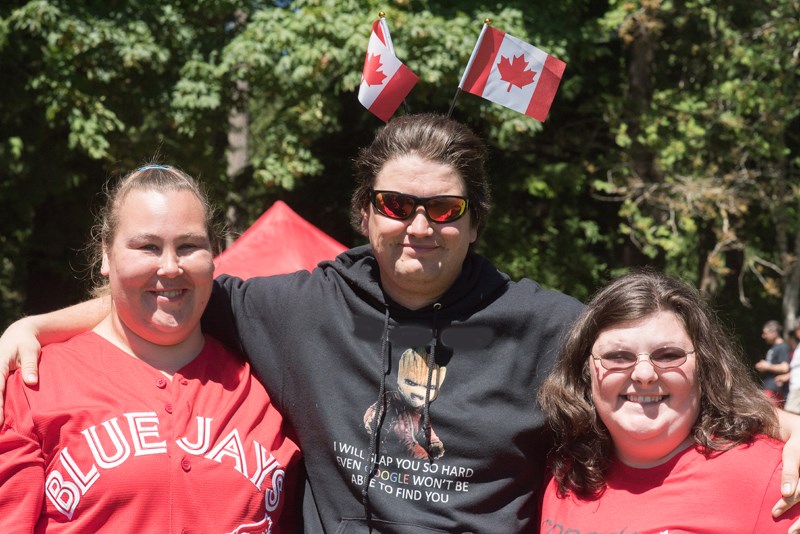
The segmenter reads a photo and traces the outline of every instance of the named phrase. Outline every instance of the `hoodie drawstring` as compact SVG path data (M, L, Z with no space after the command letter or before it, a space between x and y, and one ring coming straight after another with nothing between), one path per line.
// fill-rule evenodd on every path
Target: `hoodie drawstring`
M368 528L371 520L371 516L368 493L370 482L374 476L374 472L377 465L377 444L378 434L381 427L386 410L386 397L385 393L386 387L386 377L388 373L389 361L389 355L388 344L390 315L388 305L385 309L385 316L381 347L382 363L379 393L378 400L376 403L377 408L373 418L373 424L371 429L371 433L369 453L369 467L362 490L362 502Z
M429 463L433 462L434 458L431 451L431 439L430 404L430 400L433 371L438 335L437 320L437 312L442 307L440 303L433 304L432 327L432 334L431 349L429 352L427 360L427 379L425 391L426 391L423 413L423 430L425 438L425 449L428 455Z

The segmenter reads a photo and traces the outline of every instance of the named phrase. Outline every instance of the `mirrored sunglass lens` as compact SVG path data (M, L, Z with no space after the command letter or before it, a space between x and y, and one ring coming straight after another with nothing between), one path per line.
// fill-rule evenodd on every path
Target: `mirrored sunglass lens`
M399 219L404 219L408 217L413 210L415 203L413 199L405 195L386 193L378 193L376 196L376 202L378 206L378 210L389 217Z
M462 215L466 206L465 200L458 198L436 198L428 201L426 207L428 214L433 221L440 222L445 222L456 218Z

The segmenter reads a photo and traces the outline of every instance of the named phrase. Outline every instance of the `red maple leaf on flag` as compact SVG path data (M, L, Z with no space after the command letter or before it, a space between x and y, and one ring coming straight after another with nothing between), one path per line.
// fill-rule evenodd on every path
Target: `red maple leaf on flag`
M529 65L524 58L524 53L509 60L506 56L502 56L497 68L500 74L502 80L509 83L507 92L510 92L512 84L520 88L532 83L537 72L532 70L526 70Z
M380 60L380 55L370 54L365 63L363 71L363 77L368 86L377 85L381 85L387 76L383 73L379 71L383 66Z

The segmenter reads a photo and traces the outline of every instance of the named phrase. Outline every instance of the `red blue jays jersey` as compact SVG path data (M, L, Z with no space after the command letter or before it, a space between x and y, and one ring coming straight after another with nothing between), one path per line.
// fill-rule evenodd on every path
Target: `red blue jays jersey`
M282 419L262 386L251 376L249 366L208 335L202 352L170 379L151 366L127 354L95 333L87 332L64 343L46 346L42 354L39 387L24 387L18 372L9 379L5 405L5 422L0 435L0 532L147 532L180 533L203 532L277 532L276 524L286 498L283 491L299 458L299 447L283 433Z

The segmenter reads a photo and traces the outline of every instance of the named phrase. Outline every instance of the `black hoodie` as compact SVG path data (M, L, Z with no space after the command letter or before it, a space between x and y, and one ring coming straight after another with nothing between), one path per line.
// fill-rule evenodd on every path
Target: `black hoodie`
M218 278L204 321L204 330L243 350L281 412L294 428L305 459L307 476L303 507L305 532L338 534L372 532L390 533L465 532L498 533L535 532L537 525L534 492L539 488L548 444L535 398L538 387L550 370L566 328L580 311L581 303L558 292L545 290L532 280L512 281L482 257L469 253L459 278L435 305L412 311L391 301L381 289L378 266L368 245L342 253L335 261L324 262L312 272L241 280L225 276Z

